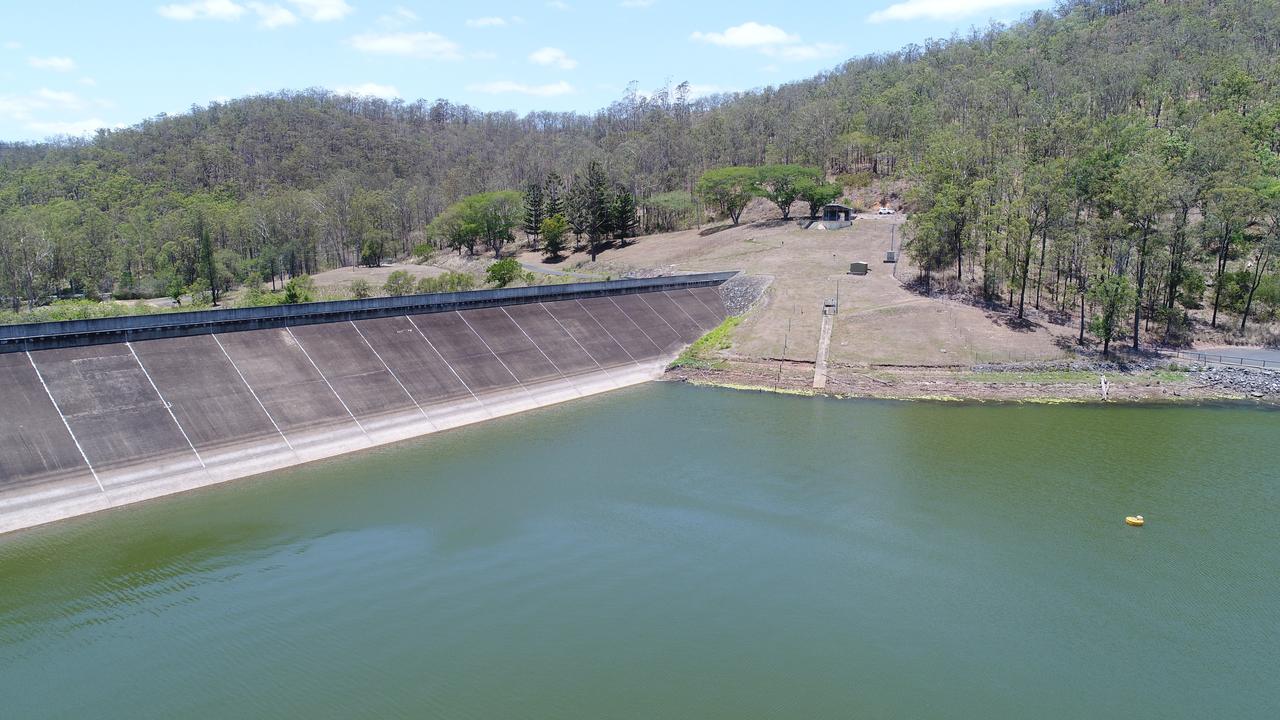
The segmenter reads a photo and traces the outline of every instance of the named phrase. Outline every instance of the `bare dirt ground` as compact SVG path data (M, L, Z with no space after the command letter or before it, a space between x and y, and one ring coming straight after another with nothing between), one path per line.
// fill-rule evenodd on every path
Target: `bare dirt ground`
M1072 328L1054 325L1035 312L1025 325L1010 324L1002 313L919 294L902 284L917 274L902 261L895 265L882 262L891 243L900 241L901 215L859 215L851 227L832 231L800 229L794 221L760 220L638 238L628 247L606 251L594 265L581 253L550 267L620 275L654 272L735 270L770 280L765 296L734 332L729 358L746 359L784 358L814 362L825 299L838 299L829 359L835 364L864 365L959 366L982 362L1061 358L1067 354L1060 339L1072 335ZM872 271L861 277L847 274L852 261L867 261ZM541 262L537 256L528 252L519 259L531 265Z
M620 277L677 272L738 270L766 289L730 336L731 345L709 363L671 369L669 379L796 392L811 393L824 303L830 298L838 304L829 347L827 394L901 398L1068 401L1101 399L1099 374L1108 376L1108 400L1241 399L1251 394L1202 380L1194 372L1168 371L1150 363L1095 371L1092 365L1064 371L995 374L978 368L1018 365L1053 367L1079 360L1075 344L1077 328L1073 319L1055 318L1034 309L1028 299L1025 320L1018 320L1008 308L925 295L910 287L918 274L902 257L897 265L884 262L886 250L899 247L903 215L859 214L851 227L832 231L801 229L794 220L782 222L771 207L758 202L745 213L741 225L719 224L680 232L641 237L625 247L608 249L593 264L584 253L575 253L559 263L546 264L536 252L518 256L527 266ZM866 275L849 275L849 263L867 261L871 271Z
M409 262L387 263L377 267L363 267L359 266L340 268L319 273L311 276L317 290L346 290L354 279L364 279L374 288L375 294L381 294L381 287L393 271L404 270L418 278L435 276L445 273L444 269L431 265L421 265Z

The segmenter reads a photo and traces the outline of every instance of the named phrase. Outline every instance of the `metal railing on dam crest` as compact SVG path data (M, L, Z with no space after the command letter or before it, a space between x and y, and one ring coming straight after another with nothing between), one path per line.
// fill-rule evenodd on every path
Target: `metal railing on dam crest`
M566 284L427 294L243 308L217 309L26 324L0 325L0 353L212 333L413 314L443 312L524 303L717 286L734 276L737 272L719 272Z

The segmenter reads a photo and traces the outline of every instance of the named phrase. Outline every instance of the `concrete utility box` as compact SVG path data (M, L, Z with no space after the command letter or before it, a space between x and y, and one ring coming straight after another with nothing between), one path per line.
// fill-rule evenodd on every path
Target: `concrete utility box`
M884 262L889 263L897 263L897 252L892 250L889 251L886 251L885 259Z
M852 262L850 265L849 274L856 275L864 275L868 273L869 269L867 262Z

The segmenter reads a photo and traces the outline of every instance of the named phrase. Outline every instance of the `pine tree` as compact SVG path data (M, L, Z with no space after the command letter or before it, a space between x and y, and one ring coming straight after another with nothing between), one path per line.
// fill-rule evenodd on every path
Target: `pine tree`
M537 183L530 183L524 194L524 201L525 211L523 225L524 232L530 241L530 249L536 251L538 247L538 241L540 237L542 223L545 218L544 211L544 200L542 186Z
M611 201L612 229L615 237L624 241L635 232L638 223L636 198L626 187L619 184L616 189Z
M597 161L591 161L582 182L583 186L582 199L591 260L595 261L604 243L613 230L613 219L612 206L607 177L601 164Z
M548 174L545 183L543 216L549 218L559 214L565 214L566 210L564 199L564 183L561 177L553 171Z
M212 303L216 307L218 298L218 292L216 266L211 237L202 214L196 217L196 233L199 244L199 261L201 269L208 281Z
M587 200L584 180L575 173L564 199L566 219L575 236L575 249L580 243L581 237L589 232L589 218L587 210Z

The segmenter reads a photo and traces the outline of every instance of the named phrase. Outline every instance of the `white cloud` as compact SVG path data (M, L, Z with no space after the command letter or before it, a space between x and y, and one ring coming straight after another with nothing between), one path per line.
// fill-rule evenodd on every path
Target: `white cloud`
M375 97L390 100L401 97L400 92L394 86L374 83L363 83L356 85L341 85L333 88L334 92L345 95Z
M811 44L801 44L763 47L759 51L768 56L788 61L802 61L837 56L844 47L839 45L819 42Z
M646 8L650 7L654 4L655 0L622 0L619 4L620 7L631 8Z
M3 44L4 49L9 50L17 50L23 47L22 43L15 41L11 40L9 41L5 41Z
M357 50L373 54L390 55L436 60L461 60L460 45L434 32L401 32L373 33L360 33L350 38L349 42Z
M51 56L47 57L28 57L28 64L32 67L38 69L50 70L58 72L68 72L74 70L76 67L74 60L68 57Z
M79 97L73 93L65 91L56 91L45 88L41 88L34 94L37 98L50 104L64 108L73 109L80 107L82 103Z
M42 88L33 93L21 95L0 95L0 118L26 122L33 121L34 114L50 111L73 111L83 109L84 101L73 93Z
M344 0L287 0L303 17L316 22L325 22L339 20L352 12L355 9Z
M550 8L561 11L566 11L570 9L569 4L563 0L550 0L545 4Z
M159 6L156 11L162 16L172 20L182 21L203 20L215 20L232 21L237 20L247 11L244 7L230 0L196 0L198 1L182 4L172 4Z
M825 42L803 43L800 36L790 33L776 26L749 21L726 29L722 32L695 32L689 37L693 40L723 47L752 49L768 57L786 61L805 61L837 55L843 50L843 46Z
M1015 6L1034 4L1038 0L904 0L872 13L867 18L869 22L876 23L891 21L908 21L924 19L931 20L953 20L990 10Z
M530 54L527 59L536 64L546 66L553 66L561 69L568 70L575 68L579 63L570 57L566 52L560 49L552 47L544 47Z
M91 87L97 85L97 81L93 78L88 76L84 76L79 78L78 82L82 85Z
M789 34L780 28L751 21L728 28L722 32L693 32L690 39L726 47L757 47L793 43L799 40L797 36Z
M256 2L250 2L246 5L259 17L259 26L268 29L296 24L298 19L290 10L277 4L268 4Z
M231 0L197 0L187 3L176 3L159 6L156 11L162 16L172 20L183 21L208 20L237 21L250 11L259 18L259 26L269 29L296 24L299 16L314 22L327 22L341 19L355 10L344 0L285 0L294 10L279 4L254 1L241 4Z
M509 81L495 81L493 82L471 85L467 89L474 92L489 94L520 94L543 97L559 96L574 93L574 87L565 81L541 85L530 85Z
M487 17L474 18L465 20L465 25L469 27L479 28L492 27L502 27L508 24L506 19L502 17L491 16Z
M419 17L415 12L410 9L403 6L395 6L391 12L380 16L377 21L382 26L393 30L418 21Z
M94 134L98 129L105 127L109 124L98 118L92 118L83 120L67 121L40 121L27 123L28 128L37 132L52 136L70 135L79 136Z

